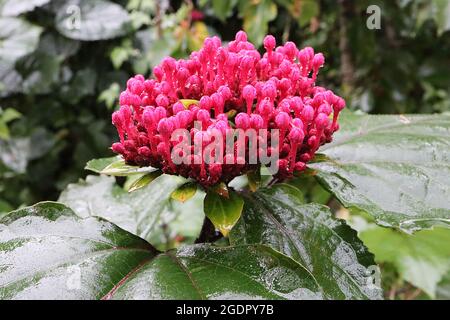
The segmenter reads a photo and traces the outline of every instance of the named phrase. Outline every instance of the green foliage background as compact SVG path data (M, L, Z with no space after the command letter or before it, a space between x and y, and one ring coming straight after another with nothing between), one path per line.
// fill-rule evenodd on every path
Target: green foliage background
M88 160L111 155L109 148L116 135L109 116L117 106L117 98L130 76L139 72L149 77L152 68L165 56L184 57L199 48L207 35L218 35L224 40L230 40L239 29L246 30L251 41L260 46L265 34L270 33L283 41L292 40L300 47L309 45L325 54L326 65L319 79L320 84L330 88L346 98L350 109L374 113L450 113L450 2L445 0L350 1L346 0L229 0L168 1L146 0L113 1L101 0L0 0L0 215L18 207L44 200L55 200L67 185L85 176L84 166ZM386 288L389 296L394 285L403 289L393 293L394 298L428 297L401 281L435 292L435 286L402 276L401 264L374 245L373 249L393 275ZM381 10L381 30L371 30L366 26L368 5L377 5ZM316 190L307 196L317 202L328 203L331 197L315 184L309 190ZM370 242L375 231L366 231L365 241ZM301 181L303 187L311 182Z

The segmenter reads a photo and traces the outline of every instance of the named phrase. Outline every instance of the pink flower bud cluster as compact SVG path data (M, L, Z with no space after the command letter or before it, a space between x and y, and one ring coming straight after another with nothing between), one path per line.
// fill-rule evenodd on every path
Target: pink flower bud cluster
M324 62L324 56L309 47L299 50L292 41L276 47L275 37L269 35L264 38L265 52L262 56L248 40L245 32L239 31L234 40L224 47L218 37L207 38L199 52L193 52L187 60L166 57L153 71L155 79L147 80L140 74L128 80L126 90L120 94L120 110L113 113L112 120L119 133L120 141L112 145L112 151L122 155L128 164L161 168L164 172L193 178L206 187L219 182L228 182L235 177L255 168L244 159L238 159L237 153L224 155L223 163L208 163L194 158L200 155L193 154L192 164L175 164L171 158L171 153L178 142L170 138L175 129L189 129L194 149L194 141L206 146L211 140L211 132L216 129L224 133L230 129L278 129L280 134L279 156L277 178L284 179L290 177L296 172L304 170L320 146L331 141L332 135L339 127L337 122L339 113L345 106L345 101L331 91L315 85L317 75ZM195 127L193 122L201 122L201 128Z

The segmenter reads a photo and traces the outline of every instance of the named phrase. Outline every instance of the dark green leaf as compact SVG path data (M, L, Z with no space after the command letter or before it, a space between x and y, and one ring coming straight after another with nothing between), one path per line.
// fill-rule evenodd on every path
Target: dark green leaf
M329 191L333 193L346 207L354 207L369 213L380 225L397 228L406 232L412 232L438 224L450 225L450 116L440 115L381 116L363 115L355 115L347 112L343 114L340 123L341 130L336 135L333 143L323 146L320 150L326 157L308 166L316 171L316 176Z
M253 299L319 299L323 296L318 286L309 272L298 263L266 246L254 245L220 248L208 245L194 245L184 247L176 251L169 251L144 264L123 283L105 297L109 299Z
M116 224L120 227L141 237L162 249L177 236L182 236L192 240L196 238L200 230L204 216L202 204L204 192L197 192L196 196L182 204L171 200L170 194L186 181L182 178L168 175L162 175L146 186L131 193L127 192L116 184L114 178L103 176L88 176L85 181L69 185L61 195L59 201L69 206L81 217L100 216Z
M146 242L108 222L97 218L80 219L68 208L61 204L49 202L46 202L12 212L0 219L0 251L2 255L0 262L0 299L98 299L106 294L130 272L156 255L156 251Z
M241 196L234 191L230 190L228 192L228 198L221 195L213 191L209 191L206 195L204 202L204 210L205 214L211 221L216 228L226 237L230 231L237 222L241 215L244 202Z
M128 31L129 17L127 11L119 5L105 0L78 0L66 4L59 9L56 18L56 28L60 33L69 38L77 40L91 41L111 39L124 35Z
M331 299L381 299L380 289L370 285L370 274L368 267L375 266L373 256L356 236L356 232L346 225L344 221L335 219L327 207L316 204L302 204L302 193L292 185L279 184L267 189L262 189L245 197L244 211L240 220L230 234L230 243L235 244L246 244L259 243L267 245L289 256L307 268L321 288L326 298Z

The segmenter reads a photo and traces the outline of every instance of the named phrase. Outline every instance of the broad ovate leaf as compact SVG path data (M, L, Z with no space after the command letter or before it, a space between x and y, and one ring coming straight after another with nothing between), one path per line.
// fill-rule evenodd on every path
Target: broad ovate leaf
M350 228L344 221L335 219L329 209L323 205L302 203L302 194L296 187L286 184L279 184L269 188L264 188L254 193L245 196L244 211L240 220L230 234L230 242L235 245L240 244L253 244L257 243L267 245L289 256L304 266L312 275L321 288L325 298L330 299L381 299L381 290L375 286L372 276L372 271L376 266L372 255L358 238L355 231Z
M211 245L193 245L183 247L175 251L169 251L144 264L122 283L105 296L106 299L241 299L319 299L323 297L321 290L308 271L302 266L291 259L263 245L250 245L219 248Z
M317 157L316 163L309 164L310 168L314 169L320 182L346 206L362 210L372 216L377 223L383 226L396 228L409 233L438 224L450 226L450 115L358 115L347 112L342 114L340 121L340 131L336 134L332 143L323 146L320 150L325 156Z
M214 191L209 190L206 195L204 202L204 210L205 214L211 221L217 230L218 229L226 238L230 231L238 221L241 215L244 203L242 197L236 192L232 190L228 190L228 197L221 195Z
M143 240L102 219L94 218L80 219L67 207L58 203L44 202L33 206L14 211L0 219L0 299L98 299L104 296L130 272L156 255L156 250Z
M123 7L118 4L109 1L101 0L74 0L60 7L57 13L55 24L58 31L65 36L71 39L87 41L105 40L115 38L126 34L130 28L129 24L130 20L128 13Z
M373 225L360 232L360 237L375 255L377 262L381 263L385 262L393 264L396 268L401 278L409 282L415 286L425 291L431 298L435 298L438 284L450 270L450 229L444 228L436 227L431 230L423 230L411 235Z
M199 191L194 197L184 203L171 199L171 193L185 182L184 178L168 175L162 175L146 186L130 193L115 183L115 178L103 176L88 176L85 181L69 185L61 194L59 201L69 206L81 217L99 216L116 224L120 227L145 239L154 245L162 249L174 245L170 242L178 236L194 241L200 231L204 216L203 211L203 201L204 193Z

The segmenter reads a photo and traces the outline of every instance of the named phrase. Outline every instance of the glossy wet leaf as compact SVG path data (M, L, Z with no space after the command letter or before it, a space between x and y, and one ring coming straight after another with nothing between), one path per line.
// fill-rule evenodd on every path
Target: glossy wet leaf
M113 163L114 163L121 160L122 159L118 156L113 156L115 157L101 158L97 159L93 159L87 162L85 169L96 173L100 173L107 167Z
M179 187L175 190L173 191L171 195L172 199L179 201L183 203L191 198L196 194L197 190L197 184L194 182L187 182Z
M208 245L192 245L162 254L142 266L131 275L128 279L105 298L110 299L322 299L322 294L317 284L307 270L291 259L279 253L268 247L260 245L252 245L220 248Z
M394 265L401 278L409 282L415 286L425 291L430 297L434 298L438 284L450 270L450 229L437 227L432 230L423 230L411 235L406 234L373 225L372 227L362 231L359 236L374 254L378 263L390 263Z
M375 265L373 256L358 238L355 232L341 220L335 219L329 209L323 205L313 204L302 204L302 193L292 185L278 184L269 189L265 188L246 196L244 208L241 219L230 233L230 243L235 244L247 244L258 243L267 245L289 256L303 265L310 271L321 288L326 298L333 299L376 299L381 298L380 290L368 286L369 266Z
M105 40L115 38L124 35L129 29L129 17L127 11L121 6L110 1L98 0L77 0L66 4L58 10L55 23L58 31L65 36L71 39L88 41Z
M160 171L155 171L150 173L149 173L142 176L136 180L131 183L127 191L129 192L133 192L142 188L143 188L151 183L163 173Z
M61 194L59 201L69 206L81 217L100 216L116 224L120 227L147 240L154 245L163 250L178 235L193 241L200 231L204 216L203 211L203 201L204 193L199 191L193 198L183 203L171 199L171 193L186 181L182 178L169 175L161 175L150 184L140 189L130 193L116 184L114 177L98 176L88 176L85 181L69 185Z
M24 208L13 212L0 219L0 299L99 299L107 293L131 271L141 264L155 256L156 252L148 243L108 222L98 218L79 219L69 208L61 204L50 202L44 202L31 207Z
M215 227L217 229L226 237L230 231L237 222L241 215L244 202L241 196L234 191L230 190L228 192L228 198L224 197L213 191L207 192L204 202L204 210L205 214L211 221Z
M392 116L356 115L347 112L343 114L340 123L341 130L335 135L334 142L323 146L319 151L326 156L318 161L308 166L316 171L316 176L330 192L334 194L346 207L354 207L370 214L378 224L399 229L408 233L438 224L450 225L450 116L442 115L424 115Z
M99 173L112 176L126 176L145 173L148 173L156 171L158 169L151 167L140 167L126 164L124 160L121 159L111 163L104 168ZM100 162L96 164L98 164L98 166L100 166ZM93 167L95 166L90 166Z

